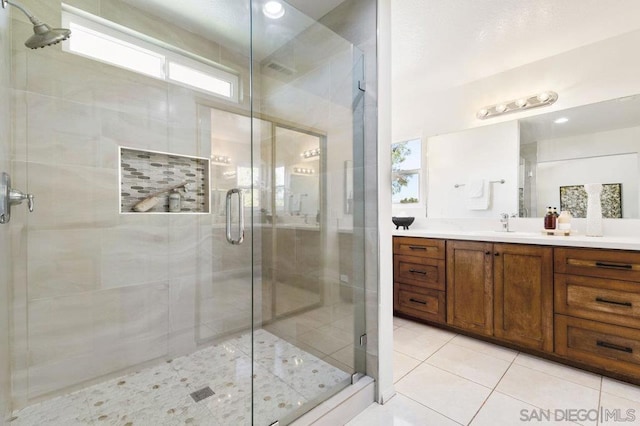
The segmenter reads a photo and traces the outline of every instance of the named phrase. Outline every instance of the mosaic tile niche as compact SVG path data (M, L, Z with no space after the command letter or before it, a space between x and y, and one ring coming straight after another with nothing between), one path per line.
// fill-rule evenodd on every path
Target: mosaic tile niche
M161 192L186 182L186 192L181 187L178 191L181 195L181 213L209 213L210 205L208 194L209 180L209 160L205 158L191 157L167 153L136 150L120 146L120 213L142 214L132 209L139 202L157 193L158 204L144 213L169 213L169 192Z

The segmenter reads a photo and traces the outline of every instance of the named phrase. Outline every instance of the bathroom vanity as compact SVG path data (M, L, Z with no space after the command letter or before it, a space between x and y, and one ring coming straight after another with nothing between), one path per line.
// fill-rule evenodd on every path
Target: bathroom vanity
M640 384L640 242L636 239L545 236L533 233L521 235L488 231L484 233L406 231L395 233L393 244L394 254L394 314L409 318L620 379Z

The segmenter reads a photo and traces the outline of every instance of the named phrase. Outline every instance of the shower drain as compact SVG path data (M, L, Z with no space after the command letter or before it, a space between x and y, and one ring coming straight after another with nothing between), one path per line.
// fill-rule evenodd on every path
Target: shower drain
M214 393L211 388L207 386L207 387L203 388L192 393L190 395L196 403L207 398L213 395L214 395Z

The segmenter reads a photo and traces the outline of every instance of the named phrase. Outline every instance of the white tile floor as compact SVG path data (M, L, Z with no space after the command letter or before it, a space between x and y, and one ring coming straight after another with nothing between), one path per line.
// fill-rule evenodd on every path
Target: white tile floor
M409 425L432 426L467 425L482 426L545 425L640 425L640 387L621 382L453 333L399 318L394 318L394 381L397 394L384 406L374 404L350 422L348 426L368 426Z

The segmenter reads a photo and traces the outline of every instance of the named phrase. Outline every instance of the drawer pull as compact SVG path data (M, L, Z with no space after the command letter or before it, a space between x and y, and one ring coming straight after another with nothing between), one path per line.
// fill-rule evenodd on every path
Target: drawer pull
M409 246L409 249L412 250L419 250L426 251L427 249L426 247L420 246Z
M428 273L425 271L418 270L412 269L410 269L409 272L417 274L425 275Z
M601 262L597 262L594 264L598 267L605 268L624 269L628 270L632 269L632 265L628 264L618 264Z
M598 340L597 342L597 346L615 350L628 353L633 353L633 349L631 347L627 347L614 344L603 341Z
M628 307L632 307L633 306L631 302L621 302L609 300L598 297L596 297L595 301L600 303L604 303L622 306Z
M427 304L427 302L420 300L412 298L410 298L409 301L411 302L420 304L425 305Z

